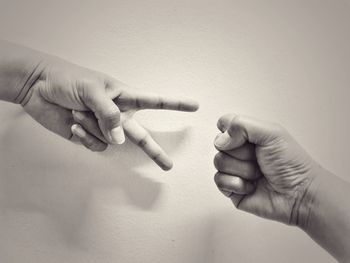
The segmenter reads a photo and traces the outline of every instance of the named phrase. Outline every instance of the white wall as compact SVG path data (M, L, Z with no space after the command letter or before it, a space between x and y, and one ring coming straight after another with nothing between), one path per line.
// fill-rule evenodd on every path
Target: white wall
M210 0L134 0L88 1L0 0L0 36L4 38L61 56L72 61L107 73L135 87L159 93L192 97L200 101L201 109L196 113L146 112L139 115L141 122L152 130L155 138L169 152L175 163L173 171L164 173L152 163L134 146L129 143L121 147L115 147L102 154L91 153L46 131L24 114L18 106L0 103L0 262L210 262L334 262L331 258L298 229L267 221L236 210L217 190L213 182L214 169L211 161L215 152L212 142L217 132L216 119L226 112L237 112L283 123L316 159L340 176L349 179L350 161L349 125L350 41L350 5L342 1L328 0L268 1Z

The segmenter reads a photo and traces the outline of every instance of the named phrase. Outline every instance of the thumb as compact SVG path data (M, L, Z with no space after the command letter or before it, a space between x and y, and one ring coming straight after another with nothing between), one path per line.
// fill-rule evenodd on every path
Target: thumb
M279 125L259 120L249 117L238 115L233 114L231 115L226 115L219 119L218 126L226 127L225 131L217 136L214 143L217 149L222 151L234 149L241 146L247 142L262 146L267 144L279 137L281 135L283 128Z
M98 89L86 89L83 99L84 104L93 111L98 121L99 126L104 136L109 143L116 144L120 144L124 143L125 139L124 133L121 124L121 116L119 108L117 106L104 90Z

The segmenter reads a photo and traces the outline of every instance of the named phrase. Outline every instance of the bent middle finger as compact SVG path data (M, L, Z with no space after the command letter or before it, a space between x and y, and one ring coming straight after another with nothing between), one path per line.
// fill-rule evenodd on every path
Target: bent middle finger
M260 175L259 171L258 166L255 162L238 160L239 159L234 158L223 152L218 152L220 153L217 153L214 159L214 164L217 170L223 173L229 174L236 175L248 180L253 180L257 179Z

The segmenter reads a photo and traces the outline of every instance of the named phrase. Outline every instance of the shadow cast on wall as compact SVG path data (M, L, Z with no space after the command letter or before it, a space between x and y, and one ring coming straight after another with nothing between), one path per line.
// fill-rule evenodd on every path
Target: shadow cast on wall
M130 205L137 209L146 210L155 210L161 197L162 184L143 172L143 168L152 162L143 152L130 142L118 147L112 147L102 154L93 153L51 134L38 125L34 124L31 119L15 112L3 133L0 143L1 147L2 165L0 176L0 212L14 212L38 214L48 219L50 224L57 229L57 233L68 242L79 246L83 244L80 235L87 219L91 225L91 220L98 218L94 213L93 195L97 193L111 193L106 199L107 205L115 206L116 210L121 206ZM175 152L188 133L188 128L179 131L169 132L150 132L157 142L170 154Z

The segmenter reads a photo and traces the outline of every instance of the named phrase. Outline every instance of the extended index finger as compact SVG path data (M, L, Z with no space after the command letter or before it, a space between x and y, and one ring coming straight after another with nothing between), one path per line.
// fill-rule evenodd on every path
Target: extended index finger
M122 93L116 100L117 105L123 110L136 109L134 110L147 109L157 109L172 110L181 111L192 112L196 111L199 107L198 103L194 100L181 98L175 98L163 96L147 94L133 93L135 94L129 93Z

